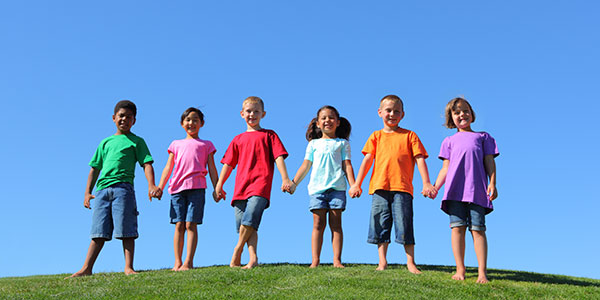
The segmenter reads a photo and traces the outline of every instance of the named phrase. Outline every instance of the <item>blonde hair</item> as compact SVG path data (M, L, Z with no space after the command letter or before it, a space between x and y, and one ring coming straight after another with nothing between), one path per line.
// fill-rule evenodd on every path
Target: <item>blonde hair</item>
M263 100L259 97L255 96L249 96L251 97L247 97L243 102L242 105L244 105L248 103L252 103L253 104L257 103L261 105L262 110L264 111L264 104Z
M404 111L404 107L402 99L395 95L391 94L383 97L380 101L380 105L385 101L390 101L394 103L394 104L398 103L401 105L402 111Z
M455 109L456 109L456 105L461 101L467 104L471 112L471 123L475 122L475 113L470 104L465 98L461 97L456 97L449 101L445 109L445 121L444 126L450 129L456 128L456 126L452 118L452 114Z

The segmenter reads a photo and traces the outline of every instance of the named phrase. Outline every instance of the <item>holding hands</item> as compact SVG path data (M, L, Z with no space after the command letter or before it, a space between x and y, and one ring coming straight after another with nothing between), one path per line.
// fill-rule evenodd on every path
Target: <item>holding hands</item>
M351 198L356 198L361 196L362 192L362 190L360 186L356 184L355 184L353 185L352 185L349 191L349 194Z
M435 187L430 183L427 183L423 185L423 189L421 193L424 197L428 197L432 199L435 199L438 193L438 189Z
M156 198L160 201L163 194L163 192L161 188L157 186L150 186L148 192L149 200L152 201L152 198Z

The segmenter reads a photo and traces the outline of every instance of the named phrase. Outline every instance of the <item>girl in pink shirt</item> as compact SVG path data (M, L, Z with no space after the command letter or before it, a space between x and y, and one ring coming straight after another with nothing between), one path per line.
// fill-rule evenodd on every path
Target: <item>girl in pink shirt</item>
M197 224L202 224L204 211L206 182L206 173L210 174L213 187L217 184L218 176L214 161L215 147L210 141L199 139L198 134L199 130L204 124L204 115L198 108L190 107L181 115L181 124L187 135L185 139L173 141L168 149L169 156L159 183L159 190L163 190L170 176L168 193L171 194L170 213L171 223L175 225L174 244L175 262L172 271L180 271L193 269L193 260L198 240L197 233ZM182 256L185 231L188 231L186 259L182 263ZM213 200L215 196L213 191Z

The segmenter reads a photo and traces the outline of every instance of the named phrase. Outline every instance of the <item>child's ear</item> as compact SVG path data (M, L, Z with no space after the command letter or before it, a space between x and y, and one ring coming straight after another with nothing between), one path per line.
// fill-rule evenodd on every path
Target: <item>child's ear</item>
M261 119L265 117L266 113L266 111L263 111Z

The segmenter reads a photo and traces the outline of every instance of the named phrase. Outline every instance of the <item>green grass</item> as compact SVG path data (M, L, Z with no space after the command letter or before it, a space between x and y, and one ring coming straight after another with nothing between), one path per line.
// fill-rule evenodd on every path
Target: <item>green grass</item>
M216 266L200 268L185 272L173 272L169 270L146 271L134 276L127 276L121 273L97 273L92 276L72 279L63 279L70 274L6 278L0 278L0 299L217 299L423 299L600 299L600 280L534 273L489 269L488 276L491 282L484 285L476 284L476 269L469 269L464 283L451 280L453 267L420 265L423 275L410 274L404 265L392 265L386 270L381 272L375 271L375 265L347 264L345 269L337 269L328 264L315 269L309 269L307 265L281 264L266 264L251 270L232 269L227 266Z

